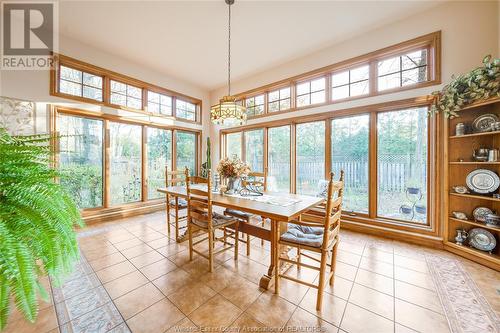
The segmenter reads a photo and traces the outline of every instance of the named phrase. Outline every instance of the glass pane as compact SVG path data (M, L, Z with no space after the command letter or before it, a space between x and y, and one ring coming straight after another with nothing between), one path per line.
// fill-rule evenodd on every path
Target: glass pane
M285 110L290 108L291 107L290 104L290 98L285 99L280 101L280 107L279 105L280 110Z
M126 106L126 96L119 94L111 93L110 100L111 103L114 104L124 106Z
M148 199L154 199L164 197L164 195L158 192L157 188L165 186L165 167L167 166L169 170L172 170L172 135L170 130L159 129L155 128L147 128L147 155L148 159L147 164L148 172L147 170L148 182Z
M268 133L268 190L273 192L290 193L290 165L291 161L290 156L290 126L269 128Z
M337 179L340 175L340 171L344 169L345 175L343 210L364 213L368 213L368 190L369 186L368 177L369 155L369 115L356 116L334 119L331 124L332 160L331 170L335 173Z
M127 85L123 83L111 80L110 79L111 91L114 92L120 93L125 95L127 92Z
M167 106L171 108L172 104L172 97L163 95L160 95L160 103L165 106Z
M378 64L378 74L379 76L387 74L396 72L400 70L400 56L380 61Z
M363 81L359 82L351 84L350 89L350 95L353 96L357 96L367 94L369 89L368 81Z
M378 78L378 90L381 91L389 89L394 88L400 87L400 72L397 73L384 76Z
M297 151L296 155L297 164L296 168L297 176L297 193L302 194L316 195L319 191L319 181L325 179L325 121L297 124L296 129L296 141Z
M290 87L286 87L288 88L284 88L280 90L280 99L283 99L290 98Z
M156 103L150 102L148 102L148 111L154 113L158 114L159 112L160 114L160 105Z
M143 89L128 85L127 86L127 95L131 97L137 98L138 99L142 99L142 90Z
M402 72L402 85L404 86L426 81L427 73L427 67L425 66L423 67L416 68L414 69L406 70Z
M312 104L310 102L310 95L305 95L301 96L297 96L297 107L299 107L308 105Z
M369 67L367 64L366 66L362 66L351 70L350 73L350 82L354 82L364 80L368 80L369 76Z
M193 121L195 121L195 113L189 112L187 112L185 116L185 119Z
M426 224L427 195L427 108L413 108L406 110L378 113L378 142L377 146L378 152L378 216L397 219Z
M250 170L254 172L263 172L263 165L264 137L264 133L263 129L259 129L245 132L246 156L245 158L247 163L250 167Z
M264 112L264 106L262 105L257 105L259 106L255 106L254 110L254 114L257 115L263 114Z
M345 98L349 97L349 86L347 85L344 86L332 88L332 100L336 100Z
M324 90L325 88L325 78L321 78L311 81L311 91L315 91Z
M264 103L264 95L258 95L260 96L256 96L255 99L255 104L258 105L263 105Z
M110 201L112 205L122 204L141 200L141 154L142 132L142 127L123 123L109 122L110 132Z
M84 86L83 89L83 97L84 97L92 99L99 101L102 101L102 90L100 89L95 88L87 86Z
M83 83L86 85L94 87L102 90L102 78L103 77L94 75L84 72L83 75Z
M82 85L77 83L72 82L63 80L60 81L59 90L60 92L76 96L81 96L82 94Z
M249 98L245 100L246 106L247 107L253 107L255 104L255 99L253 98Z
M65 80L73 81L76 82L81 83L82 79L82 72L68 67L62 66L60 66L60 79Z
M311 104L314 104L321 103L325 102L325 91L320 91L311 94Z
M271 102L279 100L280 96L280 94L279 90L275 90L277 91L270 92L268 96L269 102Z
M58 130L61 136L60 141L59 165L62 173L61 182L62 186L67 190L76 203L79 208L93 208L103 206L103 122L99 120L63 115L58 115Z
M131 108L137 109L141 109L142 107L142 99L132 98L134 97L128 97L127 100L127 106Z
M427 51L426 49L422 49L402 56L402 68L403 70L407 69L411 69L417 67L422 66L427 64Z
M170 105L161 104L160 108L160 112L161 114L171 116L172 114L172 106Z
M182 132L178 131L176 137L176 166L178 170L182 170L187 166L192 176L197 174L196 166L197 152L196 134L188 132Z
M226 155L227 157L232 158L236 156L241 159L242 137L240 132L237 133L231 133L226 135L226 144L227 148Z
M296 91L297 89L297 95L299 95L308 94L310 91L310 82L305 82L303 83L297 84Z
M280 110L280 102L278 101L273 102L269 103L269 112L275 112Z
M332 75L332 87L334 87L347 84L349 83L349 71L346 71L338 73Z
M159 94L154 92L148 91L148 101L159 104L160 102L160 96Z

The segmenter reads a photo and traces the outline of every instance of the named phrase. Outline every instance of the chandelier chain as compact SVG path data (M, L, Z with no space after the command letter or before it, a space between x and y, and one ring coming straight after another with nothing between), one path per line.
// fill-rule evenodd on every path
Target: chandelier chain
M228 18L229 18L228 27L228 95L231 96L231 4L228 5L229 9L229 13Z

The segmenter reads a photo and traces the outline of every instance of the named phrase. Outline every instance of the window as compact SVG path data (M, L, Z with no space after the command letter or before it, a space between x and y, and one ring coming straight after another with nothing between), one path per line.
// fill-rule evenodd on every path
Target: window
M110 79L111 92L110 96L110 100L111 104L138 109L142 109L142 89L137 87L116 81Z
M291 101L290 86L285 88L279 89L268 93L268 111L273 112L285 110L290 109L291 105Z
M60 66L59 88L59 92L75 96L87 98L98 101L103 101L103 77L64 66Z
M176 138L176 166L177 170L182 170L187 166L192 176L197 174L196 166L197 156L197 134L190 132L177 131Z
M160 114L170 116L172 115L172 97L163 94L157 93L150 91L148 91L148 111L156 114Z
M245 100L245 104L247 109L247 116L250 117L262 114L264 113L264 95L260 95L256 96L250 97Z
M350 97L358 96L368 94L369 90L369 65L365 65L360 67L332 74L331 81L332 79L332 100L338 100Z
M340 174L340 170L344 170L345 174L344 193L343 210L364 213L368 213L369 191L368 171L369 167L369 115L360 115L333 119L331 125L331 158L332 164L331 169L335 174L337 178Z
M155 199L163 197L165 196L157 191L157 188L165 186L165 167L172 171L172 132L169 130L154 128L147 128L147 171L148 199Z
M140 126L114 122L109 122L110 136L110 186L111 204L114 205L139 201L141 200L142 174L142 154L141 150L142 142L142 127Z
M236 133L230 133L226 135L226 155L228 158L232 158L236 156L241 159L242 157L242 135L241 131Z
M378 62L378 90L380 91L402 87L422 82L427 81L427 49L420 49L422 50L415 51L398 56L383 60Z
M69 193L76 203L79 208L93 208L103 206L103 122L100 120L64 115L58 115L58 129L60 136L59 168L63 175L60 180L62 185Z
M176 117L192 121L196 121L196 105L192 103L177 99L176 102Z
M427 108L414 108L398 111L379 113L378 118L377 168L378 174L378 216L421 223L426 223L427 195Z
M290 171L291 155L290 126L283 126L279 127L268 128L268 190L273 192L290 193Z
M315 104L321 103L325 102L325 91L326 79L323 77L310 81L298 83L296 87L296 92L297 96L296 99L296 103L297 107L300 107Z
M250 168L251 172L263 172L264 164L264 131L265 130L261 129L244 132L245 138L245 159Z
M305 123L296 125L296 164L297 180L296 187L297 193L302 194L316 195L319 191L319 181L325 179L325 121L319 121L317 122Z

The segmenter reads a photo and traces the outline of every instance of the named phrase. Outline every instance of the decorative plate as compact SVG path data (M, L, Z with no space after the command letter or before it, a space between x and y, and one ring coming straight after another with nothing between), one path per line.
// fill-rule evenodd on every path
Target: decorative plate
M500 184L500 177L494 172L490 170L484 169L478 169L469 173L466 178L466 183L469 188L473 191L477 193L483 194L495 192L499 188Z
M486 207L478 207L474 209L473 214L475 220L481 222L485 222L487 213L488 214L492 214L493 213L492 210Z
M462 220L466 220L468 219L466 214L462 212L458 211L453 211L452 214L454 218Z
M469 192L467 188L467 187L460 185L458 186L454 186L453 189L456 193L463 194L465 194Z
M468 239L469 245L479 250L490 252L496 247L496 240L493 234L485 229L477 228L473 228L469 233Z
M497 115L493 114L485 114L478 117L473 121L472 125L474 132L486 132L491 130L491 125L494 123L499 121L499 119Z

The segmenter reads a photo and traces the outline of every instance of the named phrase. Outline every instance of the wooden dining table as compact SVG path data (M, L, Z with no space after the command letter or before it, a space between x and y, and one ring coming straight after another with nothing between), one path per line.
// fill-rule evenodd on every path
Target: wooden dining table
M269 219L271 228L270 230L254 224L246 223L241 223L238 230L251 235L271 242L271 254L269 267L267 273L262 276L259 283L261 288L268 289L275 273L277 268L274 267L274 258L278 251L286 251L286 249L279 249L275 251L278 245L278 241L276 233L278 223L281 223L280 232L286 232L287 228L287 224L309 209L323 202L324 198L318 197L294 194L265 192L263 194L270 197L276 197L285 202L288 200L294 203L283 205L253 200L251 196L240 196L226 195L216 192L212 193L212 202L214 205L226 208L239 210ZM165 193L172 197L187 198L186 186L172 186L164 188L157 188L158 192ZM281 270L285 268L278 268Z

